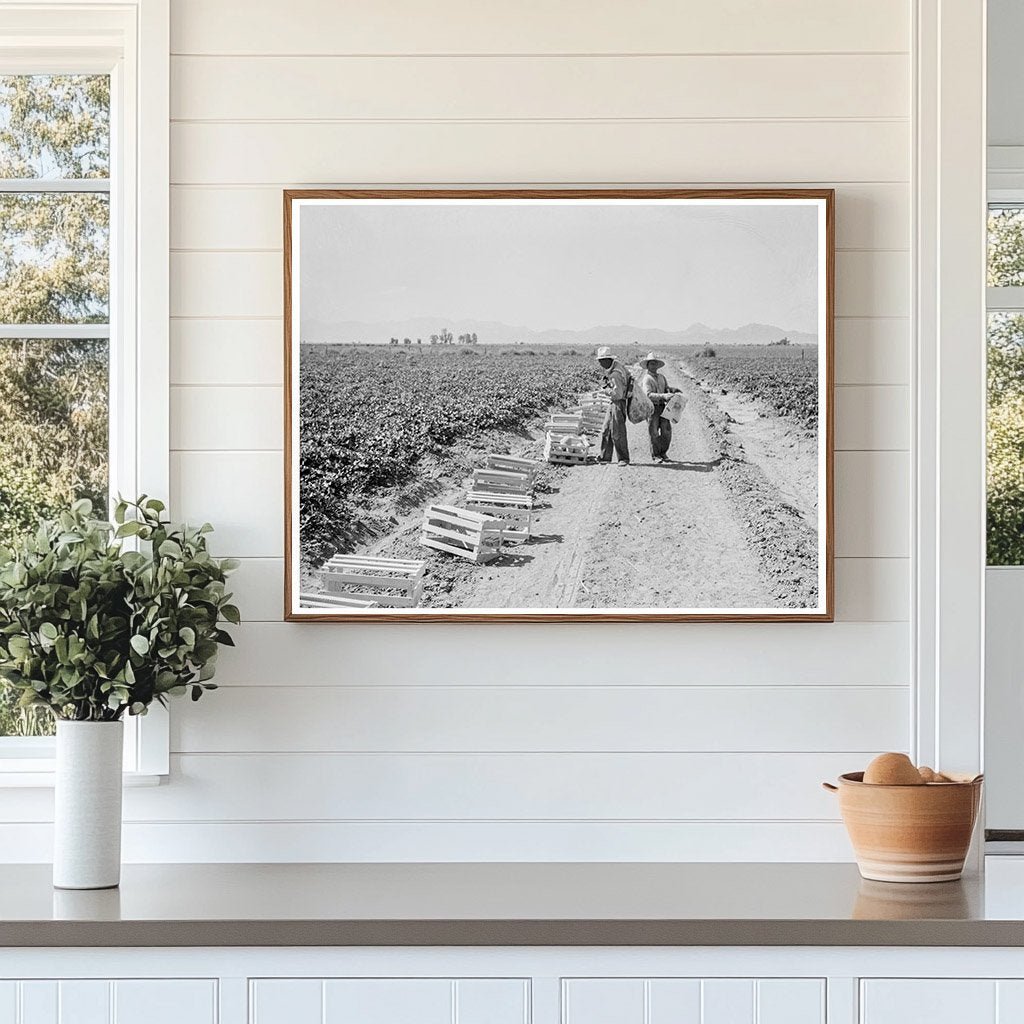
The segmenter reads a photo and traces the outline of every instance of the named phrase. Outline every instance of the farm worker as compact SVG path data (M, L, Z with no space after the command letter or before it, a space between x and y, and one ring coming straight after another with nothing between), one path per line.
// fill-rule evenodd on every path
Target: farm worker
M659 372L666 363L651 351L640 362L643 372L640 381L640 386L650 399L653 407L648 422L651 451L654 461L663 463L670 461L667 455L672 437L672 425L670 420L662 415L667 402L672 394L678 393L680 389L669 386L665 375Z
M601 390L608 395L611 401L610 415L601 439L601 462L611 463L613 446L617 457L619 467L628 465L630 460L626 428L627 403L632 389L632 378L629 372L614 356L609 347L600 347L596 354L597 361L604 373Z

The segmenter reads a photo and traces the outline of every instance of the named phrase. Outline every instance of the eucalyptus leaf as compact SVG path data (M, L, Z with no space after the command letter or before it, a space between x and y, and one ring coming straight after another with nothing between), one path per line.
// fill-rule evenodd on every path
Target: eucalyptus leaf
M126 713L143 714L153 700L166 704L166 694L200 696L213 674L218 647L233 642L221 626L241 620L236 607L225 603L226 577L238 562L212 558L206 546L207 523L197 529L170 523L160 500L143 497L136 501L118 500L113 511L114 526L94 519L91 504L79 500L52 520L44 520L10 549L0 548L0 677L19 691L23 706L47 706L55 716L82 721L114 721ZM124 550L123 543L133 537L152 542L137 550Z

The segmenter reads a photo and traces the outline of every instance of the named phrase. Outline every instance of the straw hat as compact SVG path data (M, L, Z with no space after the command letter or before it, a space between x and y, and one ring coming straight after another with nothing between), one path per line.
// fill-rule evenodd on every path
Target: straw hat
M615 359L614 355L612 351L609 347L606 346L598 348L595 358L598 362L603 359Z
M647 368L649 363L654 362L657 364L654 369L659 369L665 365L665 361L652 352L650 352L638 362L643 366Z

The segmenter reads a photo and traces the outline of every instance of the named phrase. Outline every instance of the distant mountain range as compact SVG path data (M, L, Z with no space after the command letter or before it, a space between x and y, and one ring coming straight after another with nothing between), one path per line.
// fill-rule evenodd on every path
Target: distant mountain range
M420 317L401 321L374 323L348 321L329 324L319 321L307 321L302 326L302 341L308 343L363 343L386 344L391 337L418 339L427 345L431 335L446 329L457 339L459 335L476 333L480 345L511 345L520 343L538 346L553 345L572 345L583 348L635 344L654 349L663 346L704 344L721 345L767 344L787 337L792 345L817 345L817 336L810 333L786 330L770 324L752 323L736 328L713 328L701 323L695 323L684 329L675 331L619 325L597 326L581 330L548 329L540 331L497 322Z

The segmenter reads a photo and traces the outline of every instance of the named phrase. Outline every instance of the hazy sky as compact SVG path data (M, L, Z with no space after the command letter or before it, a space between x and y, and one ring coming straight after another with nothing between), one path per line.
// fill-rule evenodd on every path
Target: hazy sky
M812 206L638 205L611 201L601 205L488 205L469 201L456 205L387 206L365 203L301 208L301 312L303 324L352 320L370 323L421 317L490 320L536 329L576 329L619 324L677 330L699 321L720 329L761 321L791 330L817 332L817 210Z

